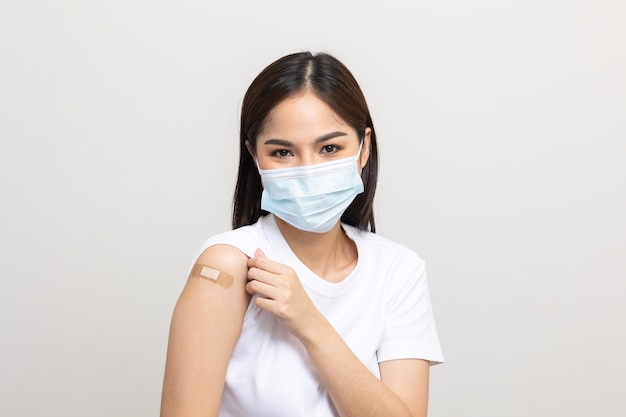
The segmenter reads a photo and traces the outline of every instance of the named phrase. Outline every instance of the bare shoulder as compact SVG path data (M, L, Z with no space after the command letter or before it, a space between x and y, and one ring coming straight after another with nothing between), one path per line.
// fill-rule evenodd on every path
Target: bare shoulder
M196 261L196 265L202 265L213 266L215 269L233 276L238 276L242 275L247 276L247 266L248 256L236 247L224 244L217 244L209 247L202 252Z
M211 246L203 251L197 259L190 273L181 297L181 301L187 296L193 295L210 298L219 304L219 300L228 299L230 303L236 299L247 302L247 295L245 291L245 285L247 281L247 263L248 257L241 251L233 246L220 244Z

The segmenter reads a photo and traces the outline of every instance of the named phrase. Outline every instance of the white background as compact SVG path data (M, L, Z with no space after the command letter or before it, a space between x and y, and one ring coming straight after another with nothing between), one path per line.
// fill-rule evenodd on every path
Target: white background
M227 229L236 171L239 106L246 87L263 67L284 54L305 50L332 52L352 70L368 98L380 141L381 173L376 207L379 233L414 248L427 262L435 313L447 363L432 369L430 417L623 416L626 339L626 24L626 4L622 1L539 0L527 1L478 0L385 2L344 1L271 1L247 2L104 0L19 0L0 5L0 416L153 416L158 414L169 319L194 253L208 236Z

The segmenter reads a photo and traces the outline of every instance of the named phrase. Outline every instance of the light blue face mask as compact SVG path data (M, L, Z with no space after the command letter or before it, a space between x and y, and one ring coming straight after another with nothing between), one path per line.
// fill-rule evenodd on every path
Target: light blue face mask
M306 231L320 233L328 232L339 220L344 212L358 194L362 193L364 188L357 164L361 150L362 142L358 153L354 156L313 165L265 170L258 169L264 186L261 201L261 208L273 214L297 228Z

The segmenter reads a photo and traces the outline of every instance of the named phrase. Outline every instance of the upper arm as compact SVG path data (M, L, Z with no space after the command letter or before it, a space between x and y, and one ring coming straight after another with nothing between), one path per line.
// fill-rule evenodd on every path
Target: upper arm
M233 284L227 288L212 280L190 276L180 296L173 313L170 330L163 388L161 411L162 417L183 415L188 416L217 416L229 360L242 328L243 319L249 300L245 287L247 280L247 256L233 246L217 245L210 247L201 254L196 263L206 265L233 276Z
M429 369L430 366L429 361L418 359L400 359L381 362L379 365L381 376L381 381L400 398L410 411L412 416L419 417L426 417L428 405Z

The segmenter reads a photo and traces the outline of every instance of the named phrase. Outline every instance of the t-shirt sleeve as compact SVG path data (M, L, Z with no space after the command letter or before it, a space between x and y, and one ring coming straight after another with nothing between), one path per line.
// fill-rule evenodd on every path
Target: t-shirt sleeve
M206 240L201 247L196 253L190 266L190 271L201 254L208 248L215 245L227 245L235 247L249 257L253 257L256 249L260 247L255 230L254 230L249 226L215 235Z
M394 271L394 283L399 284L390 288L384 333L382 341L377 352L379 362L396 359L422 359L430 361L431 365L440 363L444 361L435 324L428 286L424 262L420 258L411 260L410 265L402 265Z

